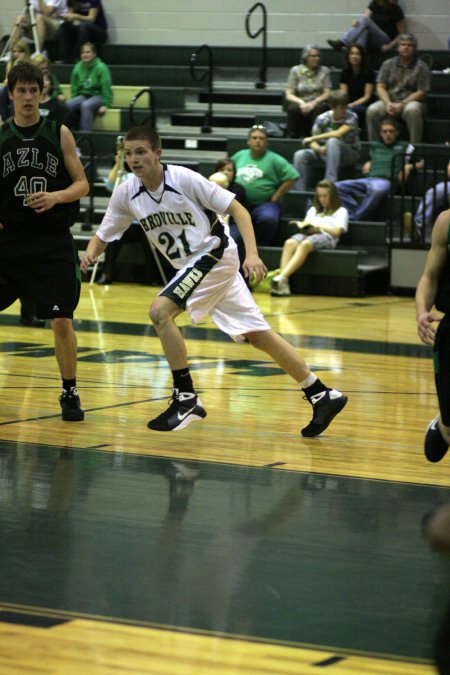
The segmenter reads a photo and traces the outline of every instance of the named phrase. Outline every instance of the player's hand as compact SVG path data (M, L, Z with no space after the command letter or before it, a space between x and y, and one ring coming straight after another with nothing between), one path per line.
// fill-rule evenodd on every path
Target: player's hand
M82 272L87 272L88 268L92 265L96 264L98 260L98 257L88 253L86 251L80 262L80 268Z
M243 263L243 269L245 277L251 279L255 274L256 283L260 283L267 273L267 268L259 257L258 255L251 255L246 257Z
M417 317L418 334L421 340L424 344L432 346L434 342L436 332L436 328L433 324L440 321L442 318L430 312L424 312Z
M42 192L30 193L27 198L27 202L28 206L38 213L42 213L52 208L58 201L56 193Z
M0 230L4 229L4 227L2 223L0 223Z

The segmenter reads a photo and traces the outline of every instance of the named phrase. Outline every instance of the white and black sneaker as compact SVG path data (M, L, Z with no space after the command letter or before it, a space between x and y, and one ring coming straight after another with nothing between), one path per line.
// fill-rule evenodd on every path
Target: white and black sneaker
M69 391L63 390L62 394L59 399L62 412L62 420L67 421L84 421L84 412L81 407L80 400L77 389L74 387Z
M195 393L181 392L174 387L169 407L167 410L154 419L148 422L148 428L158 431L176 431L184 428L193 421L199 421L206 417L207 413L198 397Z
M276 296L280 297L285 296L290 296L291 294L289 283L287 278L281 276L281 275L277 275L271 279L271 289L270 293L272 296Z
M427 460L434 463L440 461L446 454L449 448L449 445L443 437L438 425L439 415L428 424L425 436L424 451Z
M307 398L313 407L313 417L309 424L301 430L302 437L314 437L322 433L330 424L334 418L346 405L348 398L340 392L334 389L327 389Z

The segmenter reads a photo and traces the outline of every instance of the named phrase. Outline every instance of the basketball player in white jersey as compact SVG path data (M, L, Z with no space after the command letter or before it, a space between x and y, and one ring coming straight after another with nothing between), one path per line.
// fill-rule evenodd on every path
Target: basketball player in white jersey
M109 242L119 239L134 220L139 221L148 238L178 271L150 305L150 316L173 374L173 395L168 409L147 424L150 429L161 431L178 431L193 421L204 419L206 412L194 388L189 369L185 343L174 319L185 310L189 312L192 322L197 323L208 313L217 326L236 341L246 341L270 355L301 387L313 408L313 419L301 432L304 437L316 436L325 430L347 402L347 397L337 390L327 388L312 372L296 350L285 340L273 331L264 318L239 272L239 261L236 244L229 234L227 224L215 214L230 214L238 226L247 250L242 269L247 276L255 275L258 283L268 271L258 255L250 214L235 198L234 194L185 167L161 164L161 141L157 133L149 127L142 126L130 130L124 138L125 158L134 176L120 185L113 194L101 225L90 241L81 263L83 272L96 261Z

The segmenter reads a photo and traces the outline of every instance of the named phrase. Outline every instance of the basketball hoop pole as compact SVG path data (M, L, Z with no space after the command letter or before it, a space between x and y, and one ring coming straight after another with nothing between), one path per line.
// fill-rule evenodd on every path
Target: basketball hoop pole
M25 0L25 6L18 20L18 24L25 20L26 20L28 16L32 32L34 47L34 51L31 53L39 52L39 44L36 24L35 17L35 12L34 8L31 4L30 0ZM0 57L4 57L7 52L11 51L12 47L12 43L11 38L14 31L13 31L5 45Z

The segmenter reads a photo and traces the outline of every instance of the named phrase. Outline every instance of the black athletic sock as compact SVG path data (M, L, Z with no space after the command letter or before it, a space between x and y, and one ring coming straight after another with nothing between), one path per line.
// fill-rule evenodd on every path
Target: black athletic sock
M321 382L319 378L317 378L315 382L311 385L307 387L303 390L308 399L309 400L313 396L323 391L326 391L328 388Z
M76 378L72 378L74 379L63 379L62 382L62 386L63 390L69 393L72 389L76 387Z
M188 368L172 371L173 381L173 386L180 392L195 393L192 379Z

